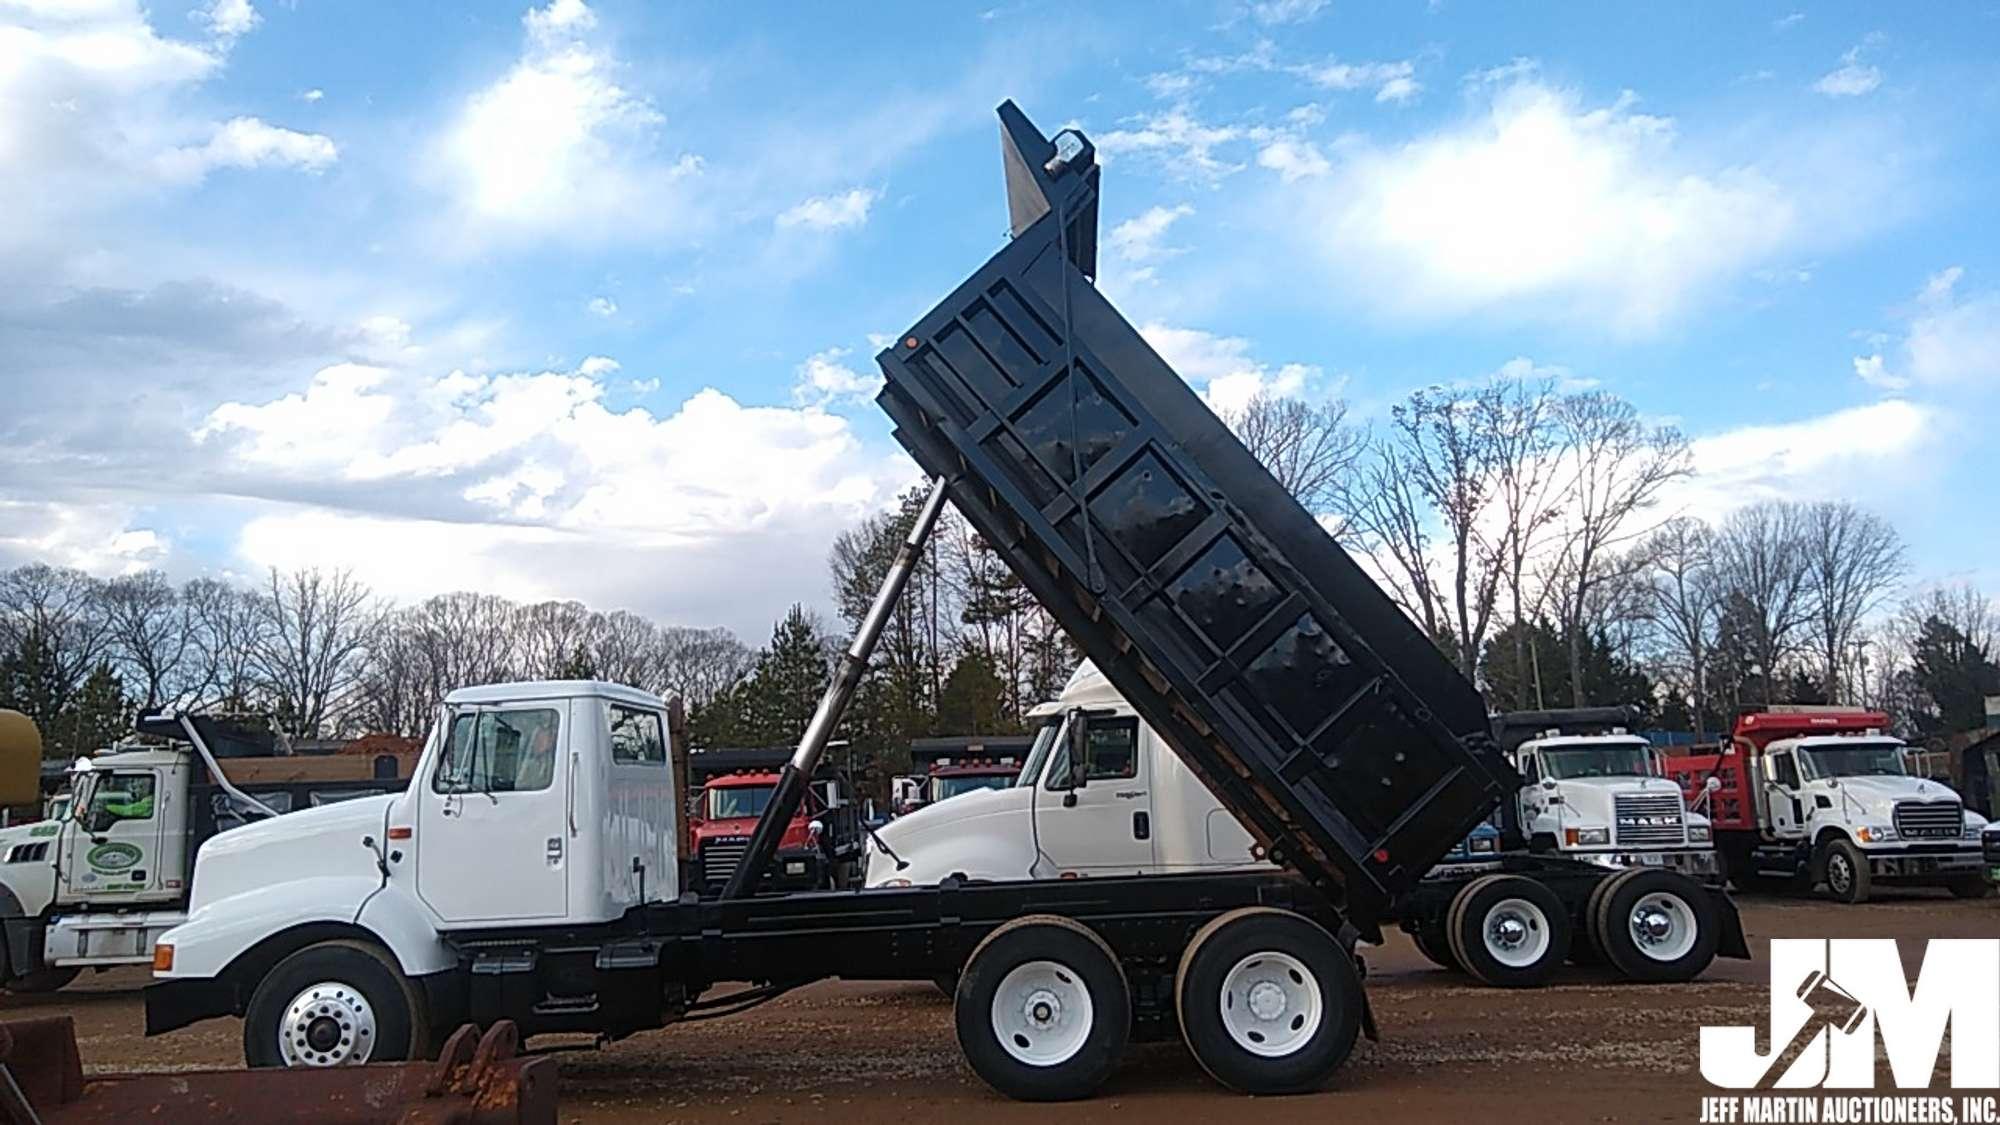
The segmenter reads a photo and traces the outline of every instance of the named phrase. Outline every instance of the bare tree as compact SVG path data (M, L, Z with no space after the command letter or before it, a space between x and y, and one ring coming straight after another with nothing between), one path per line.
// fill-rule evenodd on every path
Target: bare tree
M1450 641L1462 671L1471 679L1475 674L1481 645L1492 619L1502 567L1486 517L1495 492L1498 451L1491 424L1498 411L1487 401L1503 392L1495 385L1465 396L1443 387L1422 388L1394 407L1388 431L1371 442L1369 455L1354 487L1343 495L1340 504L1364 549L1375 554L1393 593L1435 639Z
M421 738L441 702L444 690L431 672L423 648L420 626L410 610L385 613L371 632L355 694L354 716L362 729Z
M1602 556L1647 531L1634 517L1654 505L1667 484L1692 472L1687 439L1675 428L1648 426L1629 402L1609 393L1591 392L1561 398L1555 408L1565 489L1562 545L1557 566L1556 611L1570 648L1573 704L1585 706L1581 632L1594 583L1628 573L1603 565Z
M1685 676L1696 741L1704 741L1707 707L1707 659L1712 646L1720 598L1713 568L1714 534L1704 521L1691 517L1679 517L1666 522L1650 536L1645 545L1650 580L1646 589L1649 615L1670 665Z
M256 659L267 620L256 595L217 579L205 578L190 580L182 589L181 600L189 615L192 653L186 658L192 662L190 698L212 700L231 708L248 707L257 690Z
M604 619L577 601L547 601L523 608L517 616L524 674L540 678L558 677L581 657L588 658L595 648Z
M40 646L47 661L48 714L33 716L46 725L70 702L106 654L110 637L103 606L101 582L81 571L33 562L0 574L0 642L10 654L28 644Z
M316 737L361 672L360 659L375 617L367 588L347 571L304 568L283 576L273 567L265 595L259 599L265 627L255 650L256 672L271 694L275 723L282 732L295 737Z
M680 698L692 706L705 705L717 695L742 680L754 663L754 654L725 628L702 629L683 626L662 627L653 655L654 668L650 678L667 696Z
M655 677L658 666L657 651L659 643L658 628L653 622L636 614L622 610L602 615L602 623L596 631L597 641L592 657L592 672L598 678L655 691L661 687Z
M187 683L182 675L194 638L192 611L161 572L150 570L113 579L103 586L103 599L112 652L133 687L139 689L139 704L144 711L179 704L194 685Z
M1313 406L1297 398L1276 396L1261 391L1240 409L1224 412L1221 419L1235 432L1245 446L1308 511L1319 514L1335 510L1343 485L1365 448L1365 433L1348 423L1346 402L1336 398Z
M1714 541L1714 566L1721 599L1742 612L1751 654L1759 666L1767 703L1773 702L1771 685L1777 680L1781 664L1796 650L1800 631L1810 622L1812 609L1808 590L1802 511L1798 505L1781 501L1765 501L1737 510L1726 519Z
M1528 560L1541 548L1543 539L1560 514L1559 460L1553 456L1555 393L1550 380L1519 379L1496 384L1495 392L1478 400L1488 416L1486 424L1494 446L1495 504L1500 523L1496 546L1510 602L1515 683L1530 681L1525 585Z
M1897 584L1905 570L1904 551L1899 535L1886 520L1842 500L1812 504L1803 514L1801 530L1805 567L1805 591L1810 607L1813 634L1819 650L1828 700L1848 698L1852 684L1843 671L1850 665L1863 618L1880 606Z

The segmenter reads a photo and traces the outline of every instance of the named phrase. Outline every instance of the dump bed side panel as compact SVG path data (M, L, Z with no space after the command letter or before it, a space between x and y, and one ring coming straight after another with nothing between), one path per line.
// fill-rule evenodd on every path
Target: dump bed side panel
M954 477L950 495L958 508L1187 764L1276 856L1360 908L1378 904L1412 884L1519 780L1494 750L1481 697L1240 443L1063 254L1060 207L1030 226L877 358L888 380L879 402L897 423L897 437L929 472Z

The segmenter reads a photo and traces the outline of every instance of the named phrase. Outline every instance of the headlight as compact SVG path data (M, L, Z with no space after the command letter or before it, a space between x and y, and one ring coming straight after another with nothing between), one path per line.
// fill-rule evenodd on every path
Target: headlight
M1687 837L1690 843L1707 843L1712 841L1712 831L1710 827L1705 825L1690 825L1687 830Z
M884 887L909 887L913 885L910 879L898 877L887 879L880 885Z
M1970 839L1977 839L1981 836L1982 830L1982 826L1967 822L1964 826L1962 834L1963 838Z
M1594 828L1572 828L1564 830L1568 846L1607 846L1610 841L1610 830L1606 827L1596 827Z
M1493 853L1497 851L1497 839L1493 837L1474 837L1468 841L1469 851L1473 853Z
M792 876L803 875L806 870L806 864L802 861L787 861L785 865L785 874Z
M1894 829L1884 825L1867 825L1861 827L1857 832L1858 838L1865 843L1873 843L1892 842L1897 838Z

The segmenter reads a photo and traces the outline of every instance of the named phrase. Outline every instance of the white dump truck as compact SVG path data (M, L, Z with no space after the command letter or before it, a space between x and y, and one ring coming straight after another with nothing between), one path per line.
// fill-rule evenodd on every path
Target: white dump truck
M209 837L251 821L401 787L393 756L384 761L346 756L268 756L235 756L228 749L242 740L209 716L168 714L141 718L137 728L153 742L115 747L77 760L70 772L69 800L56 802L57 817L0 830L0 986L17 993L59 989L84 970L150 963L155 939L184 920L195 851Z
M1631 732L1633 712L1621 706L1502 713L1494 721L1496 736L1524 781L1514 804L1522 841L1530 848L1615 868L1664 867L1708 882L1721 879L1709 818L1688 808L1681 785L1667 776L1662 755L1644 738Z

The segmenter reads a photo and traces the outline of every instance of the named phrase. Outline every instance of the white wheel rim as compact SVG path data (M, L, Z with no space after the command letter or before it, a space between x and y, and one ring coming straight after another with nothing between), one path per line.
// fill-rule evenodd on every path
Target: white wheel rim
M1546 914L1536 903L1520 898L1508 898L1497 903L1486 912L1481 931L1483 943L1488 954L1503 966L1518 969L1533 966L1545 957L1551 945L1550 924Z
M1311 1041L1323 1022L1324 1010L1321 990L1313 972L1299 960L1287 954L1273 951L1252 954L1243 958L1225 975L1220 994L1223 1027L1239 1047L1261 1057L1281 1057L1295 1052Z
M1829 887L1837 893L1846 893L1853 881L1851 866L1846 856L1836 852L1828 856L1827 871Z
M1040 960L1019 964L1004 977L994 995L989 1012L994 1035L1004 1051L1015 1060L1029 1066L1048 1067L1063 1064L1079 1052L1094 1029L1094 1005L1079 973L1060 962Z
M1692 950L1698 937L1698 925L1692 910L1680 896L1667 892L1653 892L1642 897L1633 907L1630 917L1630 930L1635 945L1641 954L1655 961L1670 962L1678 960Z
M287 1067L328 1067L364 1063L370 1058L378 1037L374 1010L365 996L352 985L341 982L321 982L301 990L289 1003L278 1024L279 1052Z

